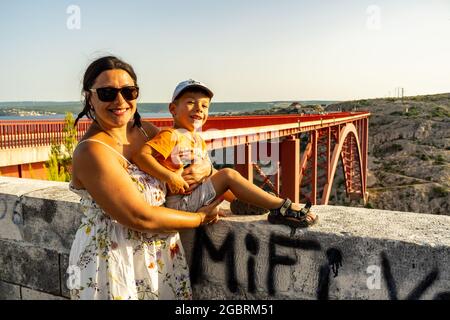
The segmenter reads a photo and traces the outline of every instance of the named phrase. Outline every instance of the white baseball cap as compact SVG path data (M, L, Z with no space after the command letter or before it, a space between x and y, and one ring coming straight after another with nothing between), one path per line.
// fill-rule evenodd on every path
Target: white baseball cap
M185 89L194 87L203 89L207 92L210 99L213 97L213 92L203 83L202 82L191 79L180 82L178 85L177 85L173 93L172 99L172 103Z

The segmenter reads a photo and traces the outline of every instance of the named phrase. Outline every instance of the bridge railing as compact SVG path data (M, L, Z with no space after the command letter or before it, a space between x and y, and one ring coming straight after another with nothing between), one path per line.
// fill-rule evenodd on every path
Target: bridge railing
M63 120L48 120L44 121L40 120L31 121L21 120L9 120L7 121L0 121L0 149L8 149L30 147L47 146L53 144L62 144L66 135L64 131L65 123ZM90 123L87 121L83 121L78 124L78 129L77 138L80 139L87 129Z

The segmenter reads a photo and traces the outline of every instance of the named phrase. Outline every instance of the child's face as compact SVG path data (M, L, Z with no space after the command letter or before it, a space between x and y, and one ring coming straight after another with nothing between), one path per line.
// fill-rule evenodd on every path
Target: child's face
M201 128L206 121L208 117L208 111L210 103L210 98L204 94L200 92L186 92L179 97L176 102L172 102L169 107L169 109L174 119L174 123L176 128L183 128L189 131L193 131L197 129Z

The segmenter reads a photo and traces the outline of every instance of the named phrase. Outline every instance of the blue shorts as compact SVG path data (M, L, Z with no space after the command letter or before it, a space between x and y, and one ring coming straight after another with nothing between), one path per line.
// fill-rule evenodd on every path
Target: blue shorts
M190 212L196 212L200 208L209 204L215 199L216 193L212 183L211 179L207 179L200 185L190 194L186 195L175 195L167 196L165 204L166 207L178 210Z

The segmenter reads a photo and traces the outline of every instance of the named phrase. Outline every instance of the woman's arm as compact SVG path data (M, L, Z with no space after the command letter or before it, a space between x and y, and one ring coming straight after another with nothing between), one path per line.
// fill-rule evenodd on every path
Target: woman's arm
M184 193L189 187L188 183L178 174L180 173L173 172L166 168L157 161L153 156L155 152L151 146L145 144L140 151L135 154L132 158L132 162L136 164L139 168L141 170L156 178L161 181L167 183L171 192L175 194Z
M208 208L206 212L191 213L179 211L163 207L150 206L144 199L117 158L112 155L110 150L99 144L91 143L85 143L77 148L74 154L73 163L73 172L98 205L110 216L126 227L140 231L163 231L195 228L202 224L208 223L216 218L213 208Z

